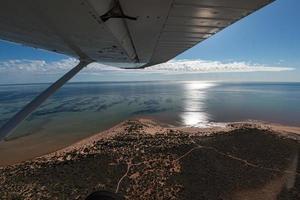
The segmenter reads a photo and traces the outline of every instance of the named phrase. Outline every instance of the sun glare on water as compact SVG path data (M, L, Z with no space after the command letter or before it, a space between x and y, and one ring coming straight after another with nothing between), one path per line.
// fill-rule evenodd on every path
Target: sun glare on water
M216 86L216 83L197 81L192 81L190 82L185 82L184 85L184 104L182 112L180 118L181 116L182 123L187 126L201 127L205 127L208 126L210 117L208 113L206 111L205 102L207 94L207 90L212 87Z

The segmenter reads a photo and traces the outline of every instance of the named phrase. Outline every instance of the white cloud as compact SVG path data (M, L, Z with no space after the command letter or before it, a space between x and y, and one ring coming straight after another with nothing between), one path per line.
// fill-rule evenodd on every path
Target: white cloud
M294 70L293 68L283 67L276 67L254 64L243 62L233 62L225 63L217 61L197 60L171 60L171 61L147 68L144 70L127 70L121 69L103 64L93 63L83 70L82 73L91 74L97 74L104 71L113 71L134 72L139 73L152 72L159 73L163 72L174 73L202 73L225 72L276 72ZM0 73L28 73L49 74L53 74L65 72L75 66L78 62L78 60L71 58L65 59L59 61L47 62L43 60L16 60L0 61Z
M2 72L13 73L28 73L53 74L64 72L71 69L73 67L80 62L76 59L72 58L67 58L69 59L64 59L57 61L47 62L43 60L25 60L27 59L20 60L16 60L0 61L0 73ZM100 71L111 71L120 70L119 68L113 67L106 65L97 63L93 63L83 70L83 73L96 73Z
M274 72L287 71L294 70L294 68L282 67L275 67L256 64L254 64L243 62L233 62L225 63L217 61L199 60L172 60L166 63L160 64L148 68L145 70L156 71L162 71L180 73L189 73L193 72L202 73L225 72Z
M65 59L58 61L51 62L47 62L43 60L28 60L22 59L24 60L15 60L1 61L0 64L0 72L17 73L31 72L32 73L55 73L67 70L73 66L77 63L77 59Z

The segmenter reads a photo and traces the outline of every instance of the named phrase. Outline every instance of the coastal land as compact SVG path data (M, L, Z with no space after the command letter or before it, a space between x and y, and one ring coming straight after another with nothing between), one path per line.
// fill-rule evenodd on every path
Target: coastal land
M284 126L253 121L230 123L205 128L168 126L151 119L131 119L123 122L105 131L85 139L59 151L20 163L0 167L0 198L5 199L84 199L94 191L104 190L119 194L126 199L233 199L264 199L300 199L300 173L298 157L300 138L300 128Z

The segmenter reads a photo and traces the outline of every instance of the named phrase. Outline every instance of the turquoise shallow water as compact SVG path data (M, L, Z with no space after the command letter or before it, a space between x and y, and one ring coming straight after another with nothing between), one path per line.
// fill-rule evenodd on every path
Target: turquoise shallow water
M124 82L94 83L74 83L68 84L47 101L35 112L10 136L15 137L33 134L72 134L72 136L81 138L100 131L131 117L150 116L171 124L185 126L206 126L212 122L241 121L251 119L296 126L300 126L300 83L221 83L196 81L186 82ZM9 118L41 91L49 85L46 84L28 84L24 85L0 85L0 125L4 124Z

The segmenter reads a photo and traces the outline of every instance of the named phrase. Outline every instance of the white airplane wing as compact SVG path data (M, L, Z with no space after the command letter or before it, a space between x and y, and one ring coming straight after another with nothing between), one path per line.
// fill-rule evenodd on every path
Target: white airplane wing
M80 58L88 58L97 62L138 63L133 67L148 66L168 61L177 55L206 39L238 20L248 15L271 2L270 0L41 0L2 0L0 8L0 39L7 40L38 48L44 49Z

